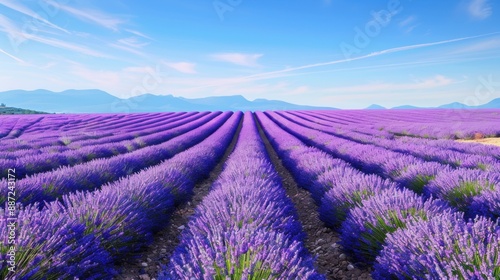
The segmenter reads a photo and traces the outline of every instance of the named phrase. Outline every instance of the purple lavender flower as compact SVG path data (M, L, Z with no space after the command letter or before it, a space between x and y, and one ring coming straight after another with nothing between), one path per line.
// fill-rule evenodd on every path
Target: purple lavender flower
M434 216L427 221L421 221L388 235L383 249L376 260L373 275L374 279L465 279L500 279L500 229L497 224L483 217L479 217L474 220L465 221L461 213L443 213Z
M382 248L386 235L419 220L426 220L436 214L450 210L449 206L442 201L430 199L426 201L421 197L409 190L393 190L389 189L383 191L368 199L363 201L361 205L351 210L343 224L341 230L341 242L345 250L353 256L356 260L367 263L373 262L378 253Z
M424 187L424 194L427 196L433 196L448 201L453 206L463 211L467 211L475 196L480 195L483 191L494 190L499 182L500 184L500 174L495 172L487 172L479 170L459 169L440 173Z
M346 218L351 209L361 205L363 201L379 193L383 190L389 190L393 192L397 192L397 185L389 180L385 180L375 175L366 175L354 172L353 174L343 172L339 174L325 173L322 181L331 176L331 178L327 181L331 184L331 188L326 193L321 201L321 205L319 210L321 219L328 227L337 228Z

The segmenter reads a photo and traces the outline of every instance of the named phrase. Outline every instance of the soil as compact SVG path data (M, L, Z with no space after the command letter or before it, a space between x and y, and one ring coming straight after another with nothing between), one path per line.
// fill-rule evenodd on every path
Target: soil
M271 160L276 170L282 179L282 184L286 191L288 196L292 201L298 213L299 220L303 226L303 230L307 235L305 242L305 246L312 255L316 257L316 267L318 272L326 275L327 279L371 279L371 268L367 267L358 267L350 261L349 257L342 252L342 248L338 243L340 240L340 235L336 232L325 226L319 218L318 211L318 207L308 191L299 187L288 170L283 165L276 152L265 135L260 124L256 119L259 131Z
M327 279L371 279L371 269L356 267L342 251L341 246L337 243L340 241L339 234L324 226L318 216L318 207L307 191L299 187L283 164L265 136L258 122L259 131L271 160L276 170L282 179L282 184L297 210L299 220L303 226L303 230L307 235L305 245L311 254L316 257L316 267L318 272L326 275ZM179 238L183 228L188 222L196 207L208 193L212 184L223 170L224 163L234 149L242 124L241 122L235 135L221 160L211 173L208 178L196 184L194 188L194 195L191 201L177 207L168 226L154 235L153 242L136 255L136 257L120 264L115 268L121 273L113 279L120 280L128 279L143 280L152 280L156 279L163 266L168 265L171 255L180 242Z
M484 138L480 139L464 140L463 139L459 140L456 141L458 142L471 143L478 143L487 145L491 145L500 146L500 138Z
M194 195L190 201L177 207L173 214L169 224L165 228L154 235L153 242L136 255L136 257L127 262L119 264L116 269L121 273L113 279L119 280L151 280L156 279L163 266L167 266L170 260L170 257L180 242L180 235L185 226L188 222L196 207L210 191L210 187L222 172L225 162L234 149L242 126L242 121L241 121L231 142L224 154L222 158L206 179L198 183L194 187Z

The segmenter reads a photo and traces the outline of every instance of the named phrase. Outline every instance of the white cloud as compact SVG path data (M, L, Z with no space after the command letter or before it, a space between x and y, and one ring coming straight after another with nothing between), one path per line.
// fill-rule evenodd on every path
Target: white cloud
M400 26L403 27L407 26L415 22L416 21L416 17L412 15L413 16L409 16L405 19L400 22L399 23Z
M0 53L2 53L6 55L16 61L23 65L27 65L28 63L23 60L22 59L15 56L7 52L2 49L0 49Z
M412 15L399 22L399 26L403 29L405 33L411 33L418 25L416 16Z
M123 29L126 31L137 36L139 36L150 40L154 40L152 38L138 31L129 29Z
M262 54L254 54L234 53L221 53L217 54L214 54L210 57L216 60L230 63L243 66L250 67L258 67L259 65L257 62L258 59L264 55Z
M475 43L467 46L461 47L453 52L453 54L466 53L475 53L483 51L492 50L496 50L500 49L500 38L493 38L495 39L491 39L485 40L481 42Z
M23 35L21 31L11 20L4 16L0 14L0 30L8 35L11 41L11 44L15 44L16 46L12 46L16 48L18 44L19 44L27 40L26 36Z
M70 32L65 29L60 27L52 23L43 16L46 16L44 11L44 15L42 15L19 3L21 1L4 0L0 0L0 5L2 5L30 17L34 20L34 24L39 22L41 22L52 28L62 31L66 33Z
M79 53L91 56L105 58L109 58L111 57L107 55L98 51L93 50L84 46L79 45L56 39L51 38L47 38L39 36L31 36L29 39L51 46L69 50Z
M74 16L84 21L90 22L98 25L105 28L115 31L119 31L119 26L127 22L125 20L111 15L105 14L99 11L71 7L71 6L54 3L56 5L61 9Z
M146 54L139 50L148 45L149 45L149 42L144 42L140 41L138 37L129 37L127 38L120 39L115 43L110 43L109 46L129 52L140 56L146 56Z
M416 49L424 48L458 42L488 36L495 34L500 34L500 32L496 32L494 33L484 34L475 36L465 37L441 41L429 43L425 43L392 48L383 50L381 51L373 52L369 54L357 57L330 61L311 64L287 68L280 70L273 71L256 74L243 77L239 77L239 80L259 80L270 79L275 78L287 73L308 69L327 66L345 63L353 61L362 60L380 56L388 54L408 51Z
M1 15L0 16L0 30L8 34L11 40L11 45L15 50L19 45L27 40L29 40L55 47L70 50L79 53L96 57L110 58L110 56L95 50L88 48L84 46L57 39L45 37L35 34L26 34L22 32L20 28L7 18Z
M196 66L196 64L187 62L164 62L165 65L179 72L187 74L196 74L197 72L195 68Z
M141 48L146 46L150 44L147 42L142 42L136 37L129 37L127 38L119 39L118 42L124 45L135 48Z
M415 81L411 83L374 83L362 85L349 86L343 87L338 87L328 88L322 91L336 93L352 93L375 92L400 91L416 90L429 89L446 86L456 82L454 80L441 75L437 75L434 77L423 80Z
M145 56L145 54L144 53L140 51L135 48L133 48L120 44L116 44L112 43L108 45L110 46L119 49L135 54L139 56Z
M480 20L486 19L492 15L492 8L491 3L487 0L471 0L467 7L469 14L474 18Z

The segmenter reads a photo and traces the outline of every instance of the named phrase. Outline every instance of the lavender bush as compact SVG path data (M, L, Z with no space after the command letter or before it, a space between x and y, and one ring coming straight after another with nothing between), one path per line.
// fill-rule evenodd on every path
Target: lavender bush
M432 199L425 201L423 198L408 190L385 190L366 200L362 201L361 205L351 210L341 228L341 243L346 251L350 254L358 261L372 264L382 247L387 234L395 231L400 228L404 228L413 223L420 220L426 220L433 216L443 212L450 211L449 206L442 201Z
M374 269L373 278L378 279L470 279L500 279L500 230L499 225L483 217L479 217L474 220L465 221L462 213L451 214L445 213L437 215L426 221L422 221L388 235L385 246L378 257Z

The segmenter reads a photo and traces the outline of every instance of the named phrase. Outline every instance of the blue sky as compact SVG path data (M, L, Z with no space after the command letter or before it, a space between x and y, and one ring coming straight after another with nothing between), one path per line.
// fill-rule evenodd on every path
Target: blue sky
M189 98L240 94L251 100L258 98L277 99L300 104L359 109L374 103L389 107L405 104L421 106L434 106L456 101L472 105L485 103L500 96L500 3L492 0L430 1L393 0L375 1L322 0L291 0L287 1L237 0L143 1L121 0L98 1L94 0L0 0L0 91L19 89L31 90L40 88L58 91L69 89L101 89L123 99L144 93L167 94Z

